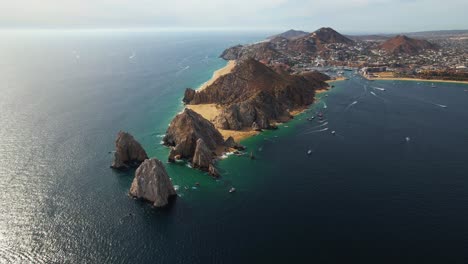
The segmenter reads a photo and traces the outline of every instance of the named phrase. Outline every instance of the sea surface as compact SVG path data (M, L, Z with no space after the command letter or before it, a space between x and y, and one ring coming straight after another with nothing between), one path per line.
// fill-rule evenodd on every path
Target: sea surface
M222 178L216 180L181 163L166 165L179 196L170 208L154 209L147 203L132 199L127 195L134 172L121 173L110 169L115 137L119 130L129 131L140 141L150 156L166 161L168 150L160 142L169 122L183 107L181 100L185 88L199 86L210 78L213 72L227 63L217 57L228 46L261 40L271 34L258 32L146 32L102 31L73 32L43 31L17 32L0 32L0 263L468 263L468 85L439 83L434 88L428 83L393 81L367 81L348 71L349 80L334 83L335 87L325 94L305 113L274 131L269 131L241 142L257 157L254 161L245 156L232 156L219 162ZM306 119L323 111L324 121ZM227 193L231 187L236 187L237 193Z

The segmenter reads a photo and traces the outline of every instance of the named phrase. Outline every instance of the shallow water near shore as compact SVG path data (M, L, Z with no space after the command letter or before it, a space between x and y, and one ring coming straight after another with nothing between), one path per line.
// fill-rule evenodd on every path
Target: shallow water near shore
M120 129L129 131L142 143L149 155L166 161L168 150L159 144L170 120L183 108L180 101L186 87L197 87L212 77L213 71L227 64L217 57L227 46L260 40L269 33L144 33L76 33L11 33L0 35L0 110L0 174L2 191L0 195L0 262L135 263L281 263L293 261L327 263L348 262L371 263L462 263L467 261L468 233L468 162L468 107L467 85L438 83L435 89L424 83L397 81L368 81L352 74L349 81L336 82L330 91L319 95L320 100L307 111L274 131L268 131L243 141L256 158L231 156L218 162L223 178L215 180L203 173L191 169L184 163L168 164L167 169L180 195L169 209L157 210L146 203L130 199L127 195L133 176L133 172L121 173L109 169L115 136ZM325 121L306 119L323 111ZM237 193L227 193L233 185Z

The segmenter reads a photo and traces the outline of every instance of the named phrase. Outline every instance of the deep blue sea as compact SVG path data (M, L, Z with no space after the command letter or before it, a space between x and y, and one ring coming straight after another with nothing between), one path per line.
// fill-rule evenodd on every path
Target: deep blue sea
M222 178L216 180L183 164L168 164L167 169L180 195L171 207L161 210L127 196L134 172L122 173L109 169L115 137L119 130L129 131L141 142L149 155L165 161L169 150L159 144L171 118L184 108L180 102L185 88L198 86L208 80L214 71L227 63L217 57L228 46L262 40L271 33L212 32L38 31L20 32L0 32L0 263L17 263L468 263L468 85L437 83L435 88L426 82L367 81L349 72L350 80L339 82L305 113L274 131L268 131L243 142L258 159L232 156L219 162ZM318 111L325 112L325 122L305 120ZM237 193L228 194L230 186L236 186Z

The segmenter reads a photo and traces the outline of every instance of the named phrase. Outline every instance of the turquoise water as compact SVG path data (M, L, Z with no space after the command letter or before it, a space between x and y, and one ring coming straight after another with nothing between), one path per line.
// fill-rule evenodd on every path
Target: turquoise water
M468 152L468 117L466 85L439 83L435 89L428 83L382 81L370 82L353 75L349 81L339 82L308 111L274 131L268 131L243 142L258 159L232 156L219 162L222 178L215 180L182 164L168 164L167 168L180 196L170 209L156 210L146 203L130 199L127 195L133 175L109 170L115 135L121 129L131 132L143 145L150 155L166 161L168 150L159 144L170 120L183 107L180 101L186 87L196 87L210 78L213 71L225 65L217 56L228 46L260 40L270 33L165 33L147 32L43 33L3 33L0 37L0 111L0 175L1 179L0 208L0 262L63 263L267 263L302 262L335 263L351 262L366 263L466 263L468 204L467 156ZM327 124L305 119L323 110ZM230 186L236 186L237 193L228 194ZM201 185L196 189L192 189L197 181Z

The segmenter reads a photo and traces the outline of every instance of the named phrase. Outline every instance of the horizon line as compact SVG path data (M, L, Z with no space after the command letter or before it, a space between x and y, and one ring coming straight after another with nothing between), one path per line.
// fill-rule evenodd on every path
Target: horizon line
M0 33L3 32L179 32L202 31L208 32L227 31L235 32L233 31L246 32L265 32L269 31L274 32L281 32L293 29L294 30L299 30L309 32L314 32L302 29L296 29L293 27L285 28L287 27L276 27L272 28L266 27L249 28L241 27L123 27L115 28L111 27L93 28L86 27L82 28L66 28L44 27L40 28L28 27L0 27ZM359 32L355 31L353 32L346 30L336 30L339 32L348 35L379 35L390 34L413 33L417 33L439 31L468 31L468 29L430 29L428 30L380 32L374 31L365 31ZM326 28L331 26L322 26ZM323 27L319 27L318 29Z

